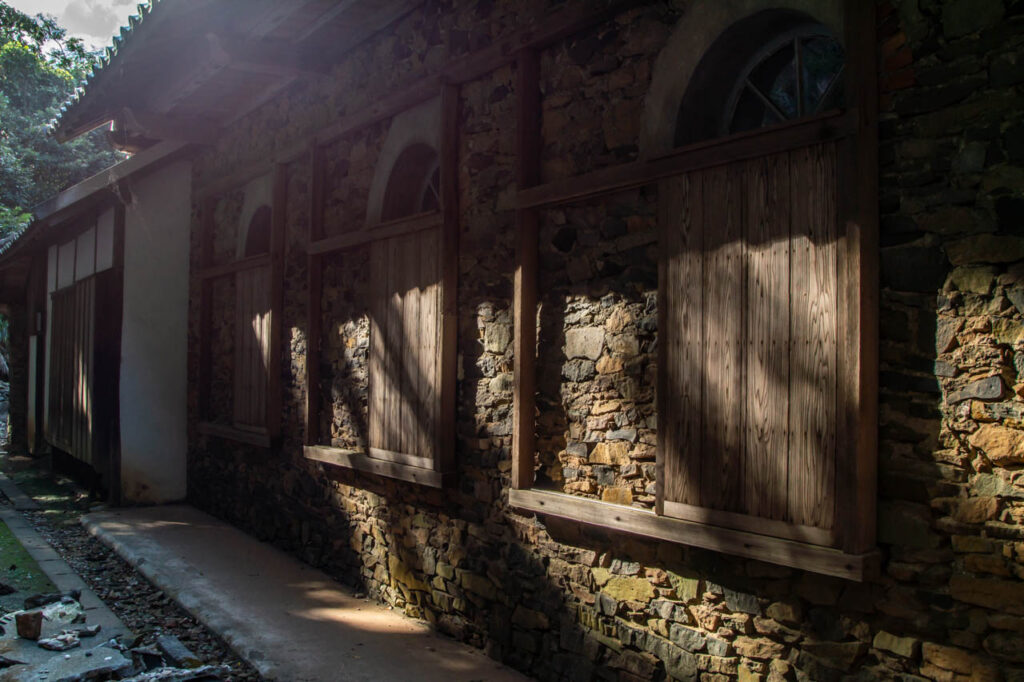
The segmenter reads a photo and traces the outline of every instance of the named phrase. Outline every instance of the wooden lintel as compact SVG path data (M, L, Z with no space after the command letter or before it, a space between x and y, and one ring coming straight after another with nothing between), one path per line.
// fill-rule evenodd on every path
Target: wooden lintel
M827 141L848 138L856 132L857 111L832 111L817 117L760 129L681 148L663 156L618 165L524 189L517 194L517 208L522 209L556 205L651 184L660 179L702 169L781 152Z
M131 135L140 135L147 138L185 142L194 144L211 145L217 138L217 126L208 120L189 117L171 116L127 107L122 109L117 124Z
M442 214L435 212L429 212L395 220L370 228L310 241L307 248L307 253L311 255L318 255L351 248L372 242L395 237L437 227L442 224Z
M830 548L738 530L656 515L653 511L550 491L513 489L509 491L509 505L528 512L566 519L602 528L710 550L860 582L877 575L881 559L877 551L853 554Z
M200 279L214 279L234 274L238 272L265 266L271 264L271 257L268 253L250 257L219 265L214 265L200 269L195 275Z
M242 429L228 425L209 422L201 422L196 426L200 434L224 439L268 449L271 445L270 435L264 430L256 430Z

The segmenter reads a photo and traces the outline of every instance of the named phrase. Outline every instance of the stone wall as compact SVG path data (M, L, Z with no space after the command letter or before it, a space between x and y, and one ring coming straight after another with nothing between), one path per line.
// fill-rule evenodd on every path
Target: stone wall
M1024 429L1024 231L1024 64L1024 5L1008 0L903 0L879 6L882 69L880 201L882 252L879 520L880 575L862 584L516 512L507 506L511 439L511 303L514 242L514 72L508 67L461 87L457 454L458 484L445 492L317 464L302 459L306 309L305 241L310 174L305 160L289 165L284 334L292 362L284 362L283 439L278 449L260 450L192 434L189 467L190 500L372 595L541 679L860 680L1024 680ZM543 220L544 306L541 318L541 473L548 484L573 493L650 504L651 450L656 432L651 393L656 327L653 188L548 211ZM543 8L496 1L458 7L431 2L361 48L337 68L335 89L299 85L240 122L194 166L196 187L285 146L295 138L514 28ZM544 54L545 134L550 136L544 171L551 178L633 158L648 69L685 3L676 1L631 11ZM325 280L324 392L331 437L346 443L359 414L345 403L358 395L362 337L357 252L330 259ZM332 179L338 223L363 214L373 164L348 164L352 190ZM192 419L195 423L198 290L194 285L191 330Z

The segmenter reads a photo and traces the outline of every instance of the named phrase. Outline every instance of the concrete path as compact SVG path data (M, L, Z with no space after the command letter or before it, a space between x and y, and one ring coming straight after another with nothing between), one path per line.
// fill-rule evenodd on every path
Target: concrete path
M267 678L295 682L414 680L420 682L521 681L527 678L491 660L477 650L435 633L427 625L367 600L354 598L348 590L321 572L215 518L190 507L180 505L98 512L83 517L85 526L229 644Z

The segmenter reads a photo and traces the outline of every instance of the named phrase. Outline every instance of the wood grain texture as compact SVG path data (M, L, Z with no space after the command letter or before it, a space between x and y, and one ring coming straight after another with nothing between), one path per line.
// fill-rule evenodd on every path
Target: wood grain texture
M323 264L321 256L310 254L307 258L307 302L306 311L307 319L305 373L305 423L304 444L315 445L320 441L321 395L320 352L322 333L322 278ZM312 243L323 237L324 229L323 221L324 203L325 159L322 148L312 144L309 154L311 169L310 213L308 242Z
M708 549L739 557L752 558L798 569L861 582L878 574L880 558L877 552L847 554L835 549L700 523L659 516L651 511L548 491L511 489L509 493L509 504L518 509L571 520L601 528L644 536L664 541Z
M280 435L282 412L282 360L285 257L286 253L286 225L288 194L287 190L288 182L286 167L280 164L274 168L273 200L270 245L271 262L266 294L267 298L267 314L262 323L263 357L265 375L264 424L272 438Z
M842 532L843 548L848 551L864 551L875 546L878 454L878 313L879 309L878 148L878 101L877 6L872 3L846 2L845 43L847 50L847 100L858 112L856 136L838 143L837 184L845 190L839 196L839 303L846 314L840 317L838 461L837 466L837 526Z
M792 195L791 382L789 493L789 520L796 524L831 528L834 522L835 500L837 329L837 285L835 144L811 147L793 152L790 159L791 179L795 190Z
M790 247L790 188L788 155L783 153L745 164L744 203L744 225L747 246L745 352L745 451L744 455L745 469L742 509L749 514L775 520L784 519L787 511L787 470L789 458L789 415Z
M321 446L304 446L303 453L305 458L327 464L365 472L431 487L443 487L450 484L454 477L451 473L439 472L429 468L418 467L369 456L361 451Z
M686 175L663 181L659 187L659 224L662 243L661 256L664 262L659 293L659 314L664 315L664 323L660 323L661 336L659 361L663 385L659 391L659 454L664 467L659 492L663 500L699 504L701 472L704 461L702 455L703 355L703 267L704 263L702 186L700 175Z
M442 121L440 159L441 205L443 217L439 247L440 284L438 294L439 331L440 335L436 362L439 379L437 402L438 422L434 454L434 469L441 472L455 471L458 340L458 285L460 228L459 193L460 85L447 83L443 86L441 97Z
M516 490L533 486L536 454L536 379L538 246L539 232L537 211L530 209L516 210L516 266L513 285L513 438L511 484ZM540 60L536 50L524 49L516 54L516 135L517 183L520 191L537 184L540 178L541 118L540 93Z
M737 166L721 166L702 173L704 248L703 292L705 309L703 319L704 355L703 359L704 383L702 406L703 434L701 480L701 505L717 509L738 510L743 484L743 443L741 437L743 426L743 376L742 357L744 286L744 248L741 231L742 175Z

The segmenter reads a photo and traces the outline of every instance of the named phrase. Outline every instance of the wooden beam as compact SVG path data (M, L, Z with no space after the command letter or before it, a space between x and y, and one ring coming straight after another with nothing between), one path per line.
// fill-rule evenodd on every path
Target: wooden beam
M201 281L200 306L198 401L199 420L207 419L210 414L210 399L212 379L212 315L213 279L206 278ZM213 243L215 199L208 199L202 202L200 210L200 268L205 269L213 260Z
M247 40L229 36L208 33L206 35L212 62L225 65L229 68L280 77L321 76L329 73L330 65L318 60L316 56L303 46L288 41L272 40Z
M222 264L202 268L196 273L196 277L200 279L215 279L251 269L262 267L271 264L272 258L270 254L260 254L260 255L248 257L238 260Z
M272 213L270 255L271 262L270 275L270 334L265 425L271 438L280 436L282 404L282 360L284 301L284 282L288 185L287 167L282 164L276 167L273 180Z
M307 258L307 329L305 366L306 374L305 431L304 442L310 446L319 444L320 434L320 350L322 315L321 307L322 289L322 255L310 253ZM323 233L325 166L324 154L319 146L313 145L310 150L311 177L309 239L310 244L322 239Z
M659 516L652 511L549 491L511 489L509 493L509 504L513 507L531 512L570 520L602 528L710 550L860 582L877 575L880 562L878 552L847 553L834 549L732 529L712 526L702 523Z
M149 111L124 107L117 119L119 127L130 134L138 134L148 138L204 145L211 145L216 139L218 132L217 126L209 120L189 117L170 116ZM112 134L116 135L121 131L115 130Z
M271 448L271 436L264 430L249 430L211 422L200 422L197 427L200 434L238 442L263 448Z
M539 218L536 209L522 208L516 210L517 233L513 307L514 349L512 488L527 489L533 486L536 443L536 397L537 295L538 229ZM540 177L541 118L540 99L540 60L536 50L525 49L517 54L516 70L516 138L517 182L520 192L535 185Z
M837 526L842 532L843 548L849 552L865 551L875 545L876 520L879 309L878 272L879 237L878 233L877 26L876 4L847 0L845 18L845 40L847 47L846 101L855 109L856 135L838 144L838 214L840 240L838 246L838 287L840 299L838 377L838 441L840 445L837 464Z
M517 196L517 207L521 209L551 206L650 184L660 179L702 169L781 152L826 141L846 138L856 133L857 111L832 111L817 117L760 129L681 148L669 154L651 159L622 164L520 190Z
M211 53L209 42L201 35L180 50L183 57L175 73L167 75L162 87L157 88L146 103L145 108L156 113L166 113L191 96L229 65L229 61L221 54Z
M320 255L332 252L351 248L372 242L396 237L440 226L444 219L443 214L435 211L401 218L374 226L374 227L310 241L306 252L311 255Z
M437 439L434 462L435 471L444 472L455 471L458 326L458 284L460 223L458 178L459 164L459 108L460 86L449 83L443 86L441 97L440 186L443 223L442 227L441 272L441 327L439 357L440 387L440 422L437 426Z
M449 485L454 478L453 474L440 472L431 469L412 466L405 464L372 458L360 451L322 446L303 446L304 458L344 468L375 474L380 476L402 480L426 486L439 488Z

